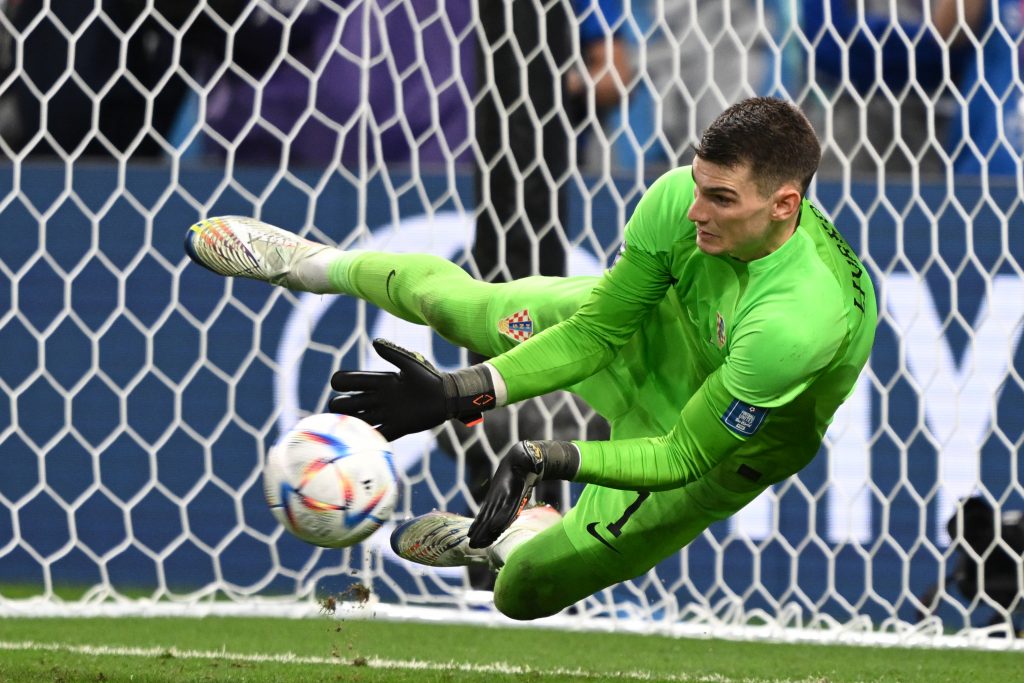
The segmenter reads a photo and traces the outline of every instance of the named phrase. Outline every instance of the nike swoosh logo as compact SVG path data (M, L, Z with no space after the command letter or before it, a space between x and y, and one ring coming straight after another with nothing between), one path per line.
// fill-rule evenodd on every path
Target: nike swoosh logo
M586 528L587 532L599 541L609 549L618 554L622 554L599 534L596 529L598 522L589 523Z
M390 284L393 278L397 274L397 270L392 269L388 275L386 281L386 293L390 302L395 303L391 295L390 290Z

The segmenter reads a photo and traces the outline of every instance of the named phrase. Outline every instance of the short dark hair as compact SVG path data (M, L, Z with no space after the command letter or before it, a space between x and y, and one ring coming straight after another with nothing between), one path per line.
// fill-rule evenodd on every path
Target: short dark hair
M772 97L757 97L743 100L729 107L707 127L694 151L697 157L705 161L730 168L746 163L750 164L752 177L763 195L768 196L786 182L797 182L800 186L801 194L805 194L820 162L821 148L812 126L801 110L789 102Z

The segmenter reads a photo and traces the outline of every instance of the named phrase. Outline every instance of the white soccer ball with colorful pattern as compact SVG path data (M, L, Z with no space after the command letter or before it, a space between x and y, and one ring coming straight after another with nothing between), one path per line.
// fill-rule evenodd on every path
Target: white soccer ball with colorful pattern
M358 418L333 414L320 414L303 418L270 449L263 474L265 496L272 513L287 530L302 540L323 547L347 547L364 540L388 520L394 510L398 493L398 480L389 444L379 432Z

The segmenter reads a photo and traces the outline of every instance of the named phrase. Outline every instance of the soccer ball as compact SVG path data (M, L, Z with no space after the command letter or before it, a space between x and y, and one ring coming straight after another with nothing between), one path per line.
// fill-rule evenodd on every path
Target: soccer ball
M272 513L285 528L301 540L323 547L347 547L366 539L392 515L398 493L398 480L388 442L374 428L357 418L334 414L320 414L303 418L270 449L263 474L265 496Z

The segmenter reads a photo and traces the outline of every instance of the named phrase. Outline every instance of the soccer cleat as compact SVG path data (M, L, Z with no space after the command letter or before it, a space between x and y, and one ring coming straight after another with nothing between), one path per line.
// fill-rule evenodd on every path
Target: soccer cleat
M391 535L391 546L395 553L404 559L429 566L441 567L464 566L472 564L487 564L488 560L486 549L473 549L469 547L468 532L472 520L454 513L435 511L416 517L398 526Z
M185 237L185 250L192 261L220 275L251 278L302 291L322 291L315 283L324 279L322 275L311 273L305 278L298 267L311 258L328 250L328 246L307 240L293 233L254 219L240 216L225 216L206 219L191 226Z
M497 570L504 566L507 560L518 547L549 527L559 522L563 516L558 510L547 504L538 504L522 511L519 515L491 546L487 547L488 558L493 569Z
M434 511L407 521L395 529L391 536L391 546L395 553L404 559L424 565L440 567L463 566L475 564L489 564L496 569L503 566L508 555L519 545L560 520L562 515L551 506L544 504L524 510L503 534L488 548L473 549L469 547L468 532L472 519L448 512Z
M516 531L527 531L537 534L561 520L562 516L558 510L546 503L541 503L524 509L503 534L495 542L495 546Z

